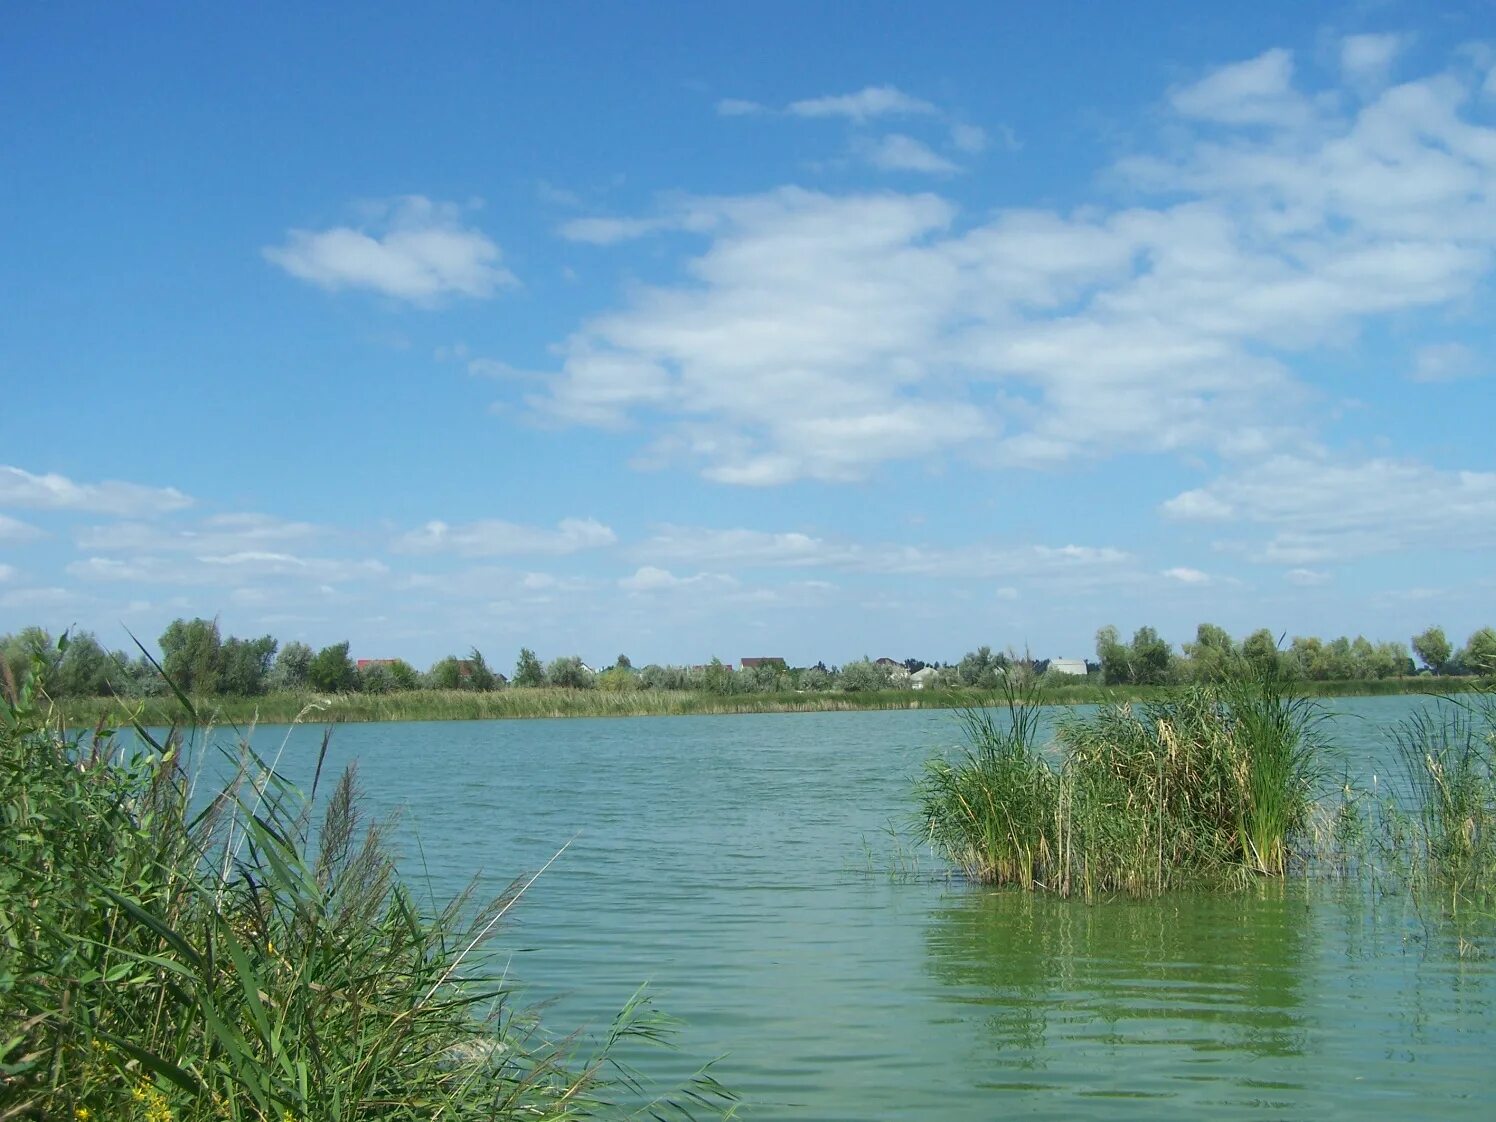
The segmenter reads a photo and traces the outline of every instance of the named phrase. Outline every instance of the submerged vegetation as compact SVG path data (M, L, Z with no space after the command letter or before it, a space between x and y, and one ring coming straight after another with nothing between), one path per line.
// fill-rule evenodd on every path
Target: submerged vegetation
M518 883L487 901L474 888L443 907L424 907L401 880L387 842L387 823L363 821L355 774L325 783L320 771L305 797L243 743L226 755L228 781L208 791L202 777L214 769L202 740L154 739L144 730L68 732L45 702L36 677L11 682L0 715L0 1119L286 1122L422 1119L570 1119L596 1116L612 1092L642 1093L615 1057L626 1038L657 1039L663 1024L642 999L630 1005L590 1058L575 1041L557 1041L513 1001L513 989L483 949L526 885ZM725 1108L732 1098L704 1072L674 1101L650 1101L638 1111L653 1117L686 1116L686 1107Z
M1039 715L1040 687L1016 682L1005 691L1006 710L967 710L961 715L968 743L958 757L931 759L917 788L921 828L937 853L972 881L1093 898L1109 894L1154 895L1176 888L1231 885L1352 859L1459 907L1472 901L1489 902L1496 891L1496 707L1487 693L1446 700L1392 730L1400 772L1376 794L1343 786L1333 807L1324 806L1331 757L1320 735L1322 707L1268 669L1182 688L1146 701L1105 704L1091 714L1064 714L1047 736Z

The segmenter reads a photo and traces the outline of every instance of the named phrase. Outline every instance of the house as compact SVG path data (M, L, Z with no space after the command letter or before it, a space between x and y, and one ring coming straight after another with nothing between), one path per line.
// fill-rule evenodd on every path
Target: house
M1048 667L1048 673L1084 677L1088 674L1088 668L1085 660L1057 658L1049 660Z
M937 669L927 666L909 676L909 684L915 691L933 687L938 674Z
M745 657L740 659L740 665L745 670L766 667L782 671L787 669L786 661L781 657Z
M376 659L360 659L356 660L356 669L361 672L373 667L391 667L402 660L391 658L378 658Z

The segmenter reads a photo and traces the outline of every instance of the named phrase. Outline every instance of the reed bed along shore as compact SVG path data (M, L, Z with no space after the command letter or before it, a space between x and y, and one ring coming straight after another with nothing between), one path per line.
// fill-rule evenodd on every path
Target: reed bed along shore
M529 882L484 899L475 887L444 905L426 904L403 883L387 843L387 823L364 820L355 773L318 777L305 797L241 741L228 745L223 761L209 760L200 734L190 755L179 735L154 739L143 726L114 738L105 728L71 733L29 680L11 688L0 713L0 1118L108 1122L361 1122L365 1120L562 1120L609 1116L673 1118L731 1113L732 1096L703 1071L676 1095L650 1098L615 1057L629 1039L656 1042L665 1026L644 1000L633 1001L596 1045L553 1036L513 1001L512 983L484 949ZM613 1094L627 1094L632 1109L609 1111ZM215 762L228 781L206 789Z
M1405 889L1438 898L1452 908L1491 909L1496 900L1496 698L1482 692L1444 699L1436 708L1415 714L1390 731L1398 750L1396 770L1375 793L1332 782L1319 702L1269 674L1181 688L1142 702L1106 703L1090 714L1069 713L1047 737L1036 714L1044 699L1039 688L1016 683L1007 690L1004 708L964 710L967 745L958 755L931 758L917 787L920 831L936 852L971 881L1094 899L1109 895L1150 896L1181 888L1240 886L1253 879L1348 866L1391 876Z
M641 689L615 692L595 689L509 687L491 691L453 690L416 690L377 694L288 692L246 698L222 697L194 699L197 709L222 723L288 724L309 713L326 722L366 722L709 715L913 709L963 709L1006 704L1003 691L898 689L858 692L769 692L725 695L703 691ZM1470 681L1425 677L1392 680L1300 683L1305 696L1322 697L1452 693L1472 689ZM1083 682L1046 687L1044 704L1075 706L1147 701L1170 696L1170 686L1109 686ZM61 701L61 710L72 724L90 724L118 712L121 702L108 698L80 698ZM175 696L128 701L146 726L165 726L176 718Z

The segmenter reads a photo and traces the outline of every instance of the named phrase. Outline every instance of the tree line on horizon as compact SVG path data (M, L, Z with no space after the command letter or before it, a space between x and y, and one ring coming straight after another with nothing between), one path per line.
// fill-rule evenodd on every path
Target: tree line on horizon
M167 678L188 695L249 697L278 692L379 693L425 689L484 691L508 687L625 690L695 690L721 694L790 691L870 692L904 685L909 674L928 667L935 671L930 688L993 688L1015 667L1062 682L1079 680L1050 670L1048 662L980 646L954 663L909 659L894 665L864 657L839 666L790 667L775 658L737 669L715 658L703 666L634 665L625 654L599 672L574 655L542 662L530 648L521 648L511 676L495 671L477 648L440 659L423 672L400 658L354 662L347 641L316 649L294 640L282 645L270 634L255 638L223 637L216 619L175 619L158 639L159 657L106 650L89 631L72 632L63 645L38 626L0 637L0 685L19 681L32 661L40 658L50 694L59 698L119 695L128 699L168 693ZM1419 672L1442 676L1496 675L1496 629L1482 626L1457 649L1437 625L1411 638L1410 645L1341 636L1329 641L1297 635L1286 645L1262 628L1238 641L1214 624L1199 624L1195 639L1177 651L1151 627L1139 627L1128 642L1110 625L1097 631L1095 659L1087 661L1087 680L1107 685L1163 685L1212 680L1242 668L1315 681L1354 681L1406 677Z

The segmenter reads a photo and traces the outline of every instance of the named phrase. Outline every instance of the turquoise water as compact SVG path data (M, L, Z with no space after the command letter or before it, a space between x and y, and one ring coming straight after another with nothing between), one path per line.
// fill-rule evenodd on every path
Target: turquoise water
M800 1119L1183 1118L1496 1118L1496 967L1461 951L1457 935L1396 899L1375 903L1357 886L1287 884L1239 896L1192 895L1090 906L951 884L928 856L890 838L887 827L907 824L911 785L929 751L959 742L951 714L918 711L669 718L346 725L333 734L329 768L355 760L374 807L403 809L404 870L443 899L479 873L494 891L570 846L528 892L497 945L551 1027L600 1029L645 981L660 1006L683 1021L676 1049L629 1056L667 1084L717 1056L716 1076L744 1096L744 1117ZM1335 769L1384 782L1386 749L1378 730L1422 700L1381 698L1340 701L1332 733L1345 752ZM272 754L284 739L286 771L306 776L321 732L262 728L255 743Z

